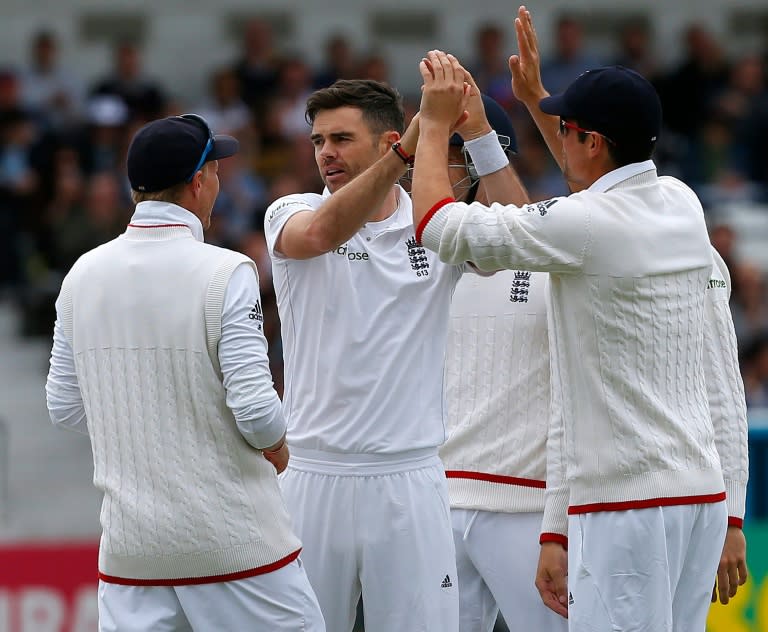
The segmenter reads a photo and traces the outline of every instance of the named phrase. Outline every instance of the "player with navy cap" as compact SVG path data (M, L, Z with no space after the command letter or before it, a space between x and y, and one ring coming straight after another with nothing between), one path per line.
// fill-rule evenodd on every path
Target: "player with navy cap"
M325 630L320 608L298 557L302 544L294 533L277 484L277 473L285 469L289 456L285 441L286 421L269 371L256 265L242 254L203 243L219 188L218 162L239 150L236 138L213 134L205 120L193 113L151 121L136 133L127 152L127 170L136 209L124 234L82 256L65 277L57 303L51 364L46 386L48 407L53 423L90 435L96 486L103 494L98 572L99 630Z
M550 273L548 316L551 365L552 410L548 437L547 484L540 566L536 584L548 606L569 617L569 630L636 629L662 630L703 629L728 523L726 488L704 381L705 291L714 265L701 205L690 188L674 178L659 176L650 157L661 129L661 107L652 86L638 74L617 66L584 73L563 95L549 97L540 84L537 53L529 15L522 7L517 23L522 55L510 58L515 94L526 104L560 162L573 195L530 205L468 205L452 201L449 176L438 156L466 102L465 72L455 57L433 50L420 68L424 82L413 184L414 219L421 242L447 262L470 260L483 269L521 268ZM747 478L740 472L727 489L743 490Z

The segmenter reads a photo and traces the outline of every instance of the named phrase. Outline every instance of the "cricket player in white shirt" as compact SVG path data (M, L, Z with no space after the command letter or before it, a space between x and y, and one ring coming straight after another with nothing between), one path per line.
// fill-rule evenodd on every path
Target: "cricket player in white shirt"
M552 422L548 440L547 491L538 586L547 605L570 618L570 630L621 629L637 626L655 630L703 629L727 527L726 491L704 384L704 293L712 268L712 256L700 205L694 194L678 180L657 177L650 155L660 128L661 110L652 86L635 72L616 67L585 73L562 96L548 98L542 87L523 98L552 148L561 141L564 172L575 195L523 207L454 203L448 174L438 156L467 99L464 70L454 57L433 50L421 65L424 87L413 188L416 237L448 262L471 260L482 269L521 268L551 272L549 323L552 364ZM521 55L510 60L518 98L519 75L532 70L524 62L534 56L521 45ZM552 587L552 570L568 568L568 595ZM737 498L747 479L738 475L727 484ZM520 31L531 18L522 7L516 25ZM567 541L580 543L568 549L569 561L561 560ZM560 115L560 138L556 131L557 119L545 114Z
M326 186L324 194L295 194L278 199L268 208L265 226L281 320L286 371L284 403L292 458L280 484L303 545L302 558L330 631L351 631L358 601L362 594L366 631L378 632L430 630L448 632L458 630L458 589L445 474L437 449L444 441L443 363L450 299L465 264L447 265L416 243L410 197L397 183L411 164L418 133L417 119L402 136L403 113L398 94L380 82L344 80L313 94L306 103L317 164Z

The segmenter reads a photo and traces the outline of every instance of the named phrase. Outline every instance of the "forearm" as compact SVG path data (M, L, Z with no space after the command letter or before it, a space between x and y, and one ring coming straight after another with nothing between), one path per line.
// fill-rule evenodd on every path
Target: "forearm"
M509 204L521 206L529 202L529 196L525 187L512 166L508 165L502 169L491 174L481 177L480 184L489 202L497 202L503 204Z
M72 349L65 337L58 319L54 326L54 337L51 355L49 371L46 382L46 401L51 421L55 425L85 434L88 434L85 409L76 373Z
M235 413L235 417L238 429L248 443L257 449L278 451L285 437L286 423L279 400L276 396L272 402L264 402L259 405L248 408L241 408Z
M327 252L346 242L382 207L397 181L403 176L406 170L406 164L392 151L387 151L376 163L335 192L315 212L307 228L308 237L314 241L322 252Z
M286 430L286 423L279 398L273 387L267 352L267 343L263 334L261 321L250 317L254 305L260 305L257 277L251 265L240 265L234 271L226 289L222 315L221 337L218 348L218 354L226 396L226 403L233 413L238 429L249 444L258 449L269 448L279 442Z
M535 104L526 104L530 113L546 144L551 154L561 171L564 171L565 165L561 139L558 134L559 126L559 121L558 117L546 114L539 109L538 105L539 98ZM548 93L542 93L541 98L548 96Z
M412 191L414 226L418 228L422 223L432 207L441 200L453 197L448 167L449 128L440 125L430 124L426 125L422 120L419 140L416 151Z

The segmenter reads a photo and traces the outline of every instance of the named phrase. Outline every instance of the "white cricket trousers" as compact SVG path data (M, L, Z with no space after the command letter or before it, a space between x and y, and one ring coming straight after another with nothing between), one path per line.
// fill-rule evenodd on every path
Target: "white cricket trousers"
M656 507L624 511L569 515L568 553L569 627L570 632L704 632L712 593L727 528L727 510L724 502L718 503Z
M279 478L283 495L296 531L303 543L302 557L310 582L315 590L329 632L350 632L354 624L357 603L362 595L366 632L458 632L458 588L446 480L442 463L434 449L388 455L323 453L293 447L289 467Z
M510 632L567 632L567 620L545 606L535 586L535 579L539 555L539 539L543 512L507 513L452 508L451 512L459 582L460 618L460 632L492 632L500 609Z
M99 581L98 592L99 632L265 632L269 631L304 632L326 632L320 609L301 563L298 559L275 571L240 580L196 585L146 587L121 585Z

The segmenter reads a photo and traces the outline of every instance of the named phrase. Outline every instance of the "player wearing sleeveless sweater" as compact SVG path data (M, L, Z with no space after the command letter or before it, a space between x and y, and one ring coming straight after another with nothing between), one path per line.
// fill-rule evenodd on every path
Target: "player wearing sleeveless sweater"
M94 483L103 493L98 592L99 630L166 630L326 630L319 607L298 556L302 545L292 530L277 482L277 473L285 468L289 457L285 439L286 422L269 373L256 267L245 255L202 243L219 187L217 160L234 154L239 146L234 138L213 134L205 121L194 114L151 121L136 133L128 151L127 166L136 208L125 234L83 255L66 276L58 300L51 364L46 386L48 406L53 423L89 434L94 462Z

